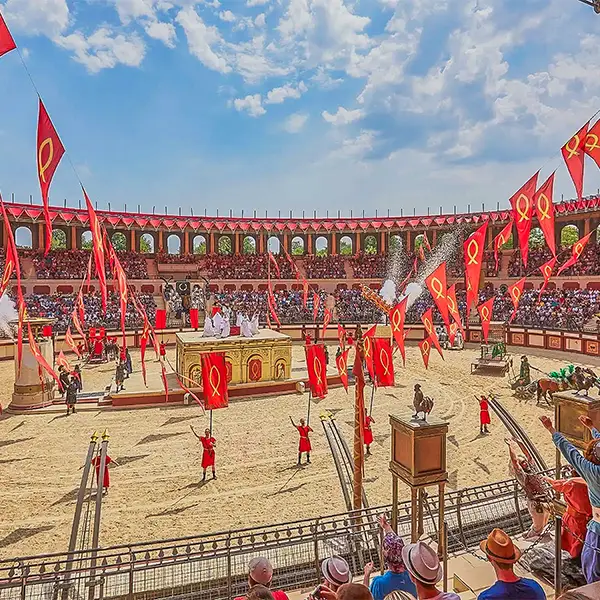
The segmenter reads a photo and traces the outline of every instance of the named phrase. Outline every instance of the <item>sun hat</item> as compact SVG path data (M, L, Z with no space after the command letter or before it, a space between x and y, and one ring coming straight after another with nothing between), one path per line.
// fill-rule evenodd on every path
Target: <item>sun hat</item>
M402 551L402 557L407 569L414 578L425 584L433 585L439 582L442 578L443 570L436 552L428 545L424 541L419 541L413 544L407 544Z
M488 535L486 540L480 542L480 548L485 555L491 560L502 563L513 564L517 562L521 556L521 551L513 542L509 535L500 529L496 528Z
M272 580L273 574L273 568L269 560L264 557L255 557L249 563L248 568L248 572L253 581L264 586L268 586Z
M341 557L335 555L324 560L321 565L322 574L326 580L338 586L348 583L351 579L351 573L347 562Z

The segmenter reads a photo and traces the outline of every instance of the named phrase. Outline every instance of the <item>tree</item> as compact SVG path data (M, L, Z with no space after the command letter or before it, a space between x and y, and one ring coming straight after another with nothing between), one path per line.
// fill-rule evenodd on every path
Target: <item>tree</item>
M207 250L206 241L202 236L198 241L194 240L193 247L193 254L206 254Z
M292 239L292 247L291 254L297 256L303 255L304 253L304 243L302 239L300 238L296 238Z
M65 232L59 229L52 230L51 250L62 250L66 249L66 236Z
M500 247L501 250L510 250L514 249L514 236L512 232L511 233L508 239L505 244Z
M256 252L256 241L250 236L248 236L244 238L243 243L243 254L255 254Z
M153 249L149 241L143 235L140 239L140 252L143 253L148 253L148 254L153 252Z
M529 248L533 249L542 248L545 244L545 240L544 235L541 229L536 227L531 230L528 243Z
M402 249L402 245L403 245L401 237L397 235L392 235L390 239L389 246L390 252L400 251Z
M228 236L223 236L219 238L218 245L219 254L226 255L232 255L232 249L231 240Z
M115 232L111 238L111 242L114 249L118 252L125 252L127 249L127 244L125 235L121 232Z
M367 254L376 254L377 252L377 241L375 237L371 235L370 235L365 238L364 245L364 252Z
M340 246L339 253L342 255L351 255L352 253L352 245L351 241L348 241L348 238L342 238L340 241Z
M578 228L574 225L567 225L562 229L561 234L561 246L569 247L576 243L579 239L579 232Z

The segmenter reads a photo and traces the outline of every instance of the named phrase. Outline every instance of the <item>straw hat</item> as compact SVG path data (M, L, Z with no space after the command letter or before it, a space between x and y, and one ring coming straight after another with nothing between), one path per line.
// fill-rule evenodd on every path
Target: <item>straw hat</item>
M433 585L439 582L442 578L443 570L436 552L428 545L425 542L419 541L417 543L405 545L402 551L402 557L407 569L414 578L423 583Z
M496 528L489 534L488 538L480 543L480 549L485 553L489 560L502 563L510 564L514 564L520 559L522 552L513 542L509 535L500 529Z
M335 585L340 586L351 581L351 576L348 564L342 557L336 556L332 556L332 557L325 559L322 563L321 567L324 578L328 581Z

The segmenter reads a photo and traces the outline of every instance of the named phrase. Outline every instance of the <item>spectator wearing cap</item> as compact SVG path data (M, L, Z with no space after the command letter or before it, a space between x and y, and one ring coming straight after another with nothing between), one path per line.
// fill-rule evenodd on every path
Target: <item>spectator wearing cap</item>
M402 550L402 558L412 580L416 586L418 600L460 600L459 596L452 592L444 592L437 589L436 585L441 581L443 574L443 570L436 551L424 542L420 541L416 543L405 545Z
M382 546L384 560L386 567L386 571L381 575L374 578L370 586L370 590L374 600L383 600L390 594L395 591L404 591L416 596L417 591L415 586L410 577L402 558L402 551L404 547L404 540L394 532L383 514L378 520L384 535ZM365 566L365 575L364 584L368 586L369 578L374 569L372 561Z
M502 530L496 528L489 534L488 538L480 543L480 548L493 566L497 579L496 583L479 595L477 600L546 600L546 596L541 586L535 580L518 577L514 572L514 566L521 556L521 551L513 542L509 535Z
M256 557L249 562L248 569L248 582L249 592L253 591L255 587L261 586L270 590L273 600L288 600L287 594L282 591L272 591L270 588L273 576L273 569L272 565L268 559L264 557ZM234 600L244 600L250 596L250 592L247 596L240 596ZM261 599L264 596L256 596Z

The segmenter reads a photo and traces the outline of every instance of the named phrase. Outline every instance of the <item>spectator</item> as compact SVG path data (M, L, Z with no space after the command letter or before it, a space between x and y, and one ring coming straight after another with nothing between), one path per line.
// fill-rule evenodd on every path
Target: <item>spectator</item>
M345 261L345 257L338 255L329 255L321 256L307 255L304 260L304 267L308 279L346 279Z
M412 580L416 586L418 600L460 600L459 596L451 592L440 592L435 585L441 581L443 574L443 570L436 552L428 545L424 542L420 541L416 543L406 545L402 550L402 557L408 571Z
M401 537L394 532L383 514L378 520L381 528L384 534L382 545L383 555L386 568L385 573L374 578L370 586L370 590L374 600L383 600L392 592L397 590L409 592L416 597L417 590L408 573L402 558L402 552L404 547L404 543ZM372 561L365 566L365 575L364 584L368 586L369 578L374 568Z
M337 592L337 600L373 600L373 597L368 588L362 584L352 583L348 583L341 586Z
M333 555L335 556L325 559L321 564L321 570L324 579L320 587L322 587L335 593L341 586L350 582L351 580L351 575L348 563L341 557Z
M270 590L266 587L261 585L256 585L251 588L246 596L247 600L274 600L274 597Z
M488 538L480 543L480 547L494 568L497 580L494 585L480 593L477 600L546 600L546 596L540 585L532 579L520 578L514 572L514 564L520 559L521 551L504 531L496 528L489 534Z
M266 588L270 588L273 576L273 568L269 560L264 557L256 557L249 562L248 569L248 587L250 592L257 586ZM271 594L274 600L288 600L288 597L284 591L271 591ZM244 600L244 596L240 596L234 600ZM264 596L256 596L261 598Z

